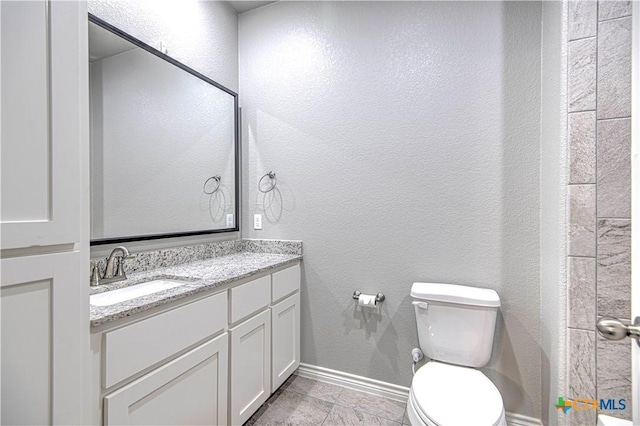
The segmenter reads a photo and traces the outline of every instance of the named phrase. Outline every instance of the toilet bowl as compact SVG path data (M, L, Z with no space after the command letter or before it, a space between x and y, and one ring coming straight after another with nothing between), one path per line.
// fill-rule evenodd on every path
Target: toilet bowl
M469 425L506 426L505 412L501 395L493 383L481 371L471 368L452 365L434 361L430 361L418 370L413 379L408 404L408 417L413 426L423 425L432 426L465 426Z
M506 426L506 418L502 397L495 385L478 368L487 365L491 357L497 312L500 305L499 297L493 290L449 284L423 283L414 283L411 289L416 316L420 348L430 360L415 373L412 382L408 404L408 416L412 426Z

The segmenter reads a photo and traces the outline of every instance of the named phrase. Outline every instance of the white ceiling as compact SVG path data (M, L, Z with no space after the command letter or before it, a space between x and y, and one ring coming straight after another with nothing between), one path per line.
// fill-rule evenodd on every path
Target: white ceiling
M89 24L89 60L92 62L124 52L135 49L137 46L109 31L91 22Z
M276 2L274 1L245 1L242 0L238 1L226 1L238 14L243 13L263 6L269 4Z

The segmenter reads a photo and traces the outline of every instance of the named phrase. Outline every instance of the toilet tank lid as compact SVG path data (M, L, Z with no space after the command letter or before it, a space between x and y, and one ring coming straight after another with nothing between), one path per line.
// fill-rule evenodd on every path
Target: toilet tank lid
M415 282L411 288L411 297L422 300L478 306L489 307L500 307L500 300L496 291L489 289L450 284Z

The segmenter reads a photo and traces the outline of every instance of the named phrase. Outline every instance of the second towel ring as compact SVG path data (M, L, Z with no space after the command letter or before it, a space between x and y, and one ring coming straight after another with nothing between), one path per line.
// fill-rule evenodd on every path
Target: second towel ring
M213 194L219 190L221 181L221 177L220 175L216 175L207 179L203 185L203 190L206 194L210 195ZM208 191L207 192L206 187L210 180L215 180L217 184L217 185L213 191Z
M275 189L277 181L276 176L276 175L273 171L269 171L269 172L262 176L259 181L258 187L259 191L263 193L267 193ZM262 184L263 180L267 177L271 180L271 185L268 189L264 190L262 188Z

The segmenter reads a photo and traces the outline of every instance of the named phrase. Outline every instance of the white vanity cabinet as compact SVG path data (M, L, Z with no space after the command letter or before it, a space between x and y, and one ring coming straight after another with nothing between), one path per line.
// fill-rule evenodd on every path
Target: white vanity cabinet
M242 309L243 315L253 311L251 316L230 329L231 342L230 357L230 424L240 425L247 421L251 416L286 379L293 373L300 363L300 322L299 309L300 265L296 264L267 276L239 286L231 290L231 320L238 320L242 317L233 313L235 303L251 307Z
M275 392L299 366L300 362L300 297L299 292L278 303L271 308L272 346L271 393Z
M103 402L103 425L140 425L161 424L166 425L227 424L228 352L227 314L228 302L227 291L218 293L100 334L99 339L99 364Z
M267 309L238 325L230 330L231 341L230 360L231 365L230 372L230 424L235 425L243 425L259 407L267 400L271 393L270 381L271 375L271 319L269 310Z
M242 425L296 369L300 361L300 316L299 311L300 265L296 264L267 275L248 280L240 280L203 297L194 297L169 305L163 305L139 316L137 320L122 319L93 331L91 339L93 358L94 395L93 400L93 423L108 425L210 425Z
M300 265L295 266L276 272L272 276L272 300L271 313L272 335L272 366L271 389L274 393L298 367L300 363Z

